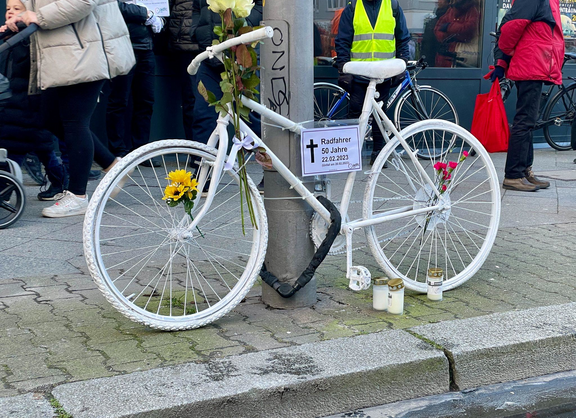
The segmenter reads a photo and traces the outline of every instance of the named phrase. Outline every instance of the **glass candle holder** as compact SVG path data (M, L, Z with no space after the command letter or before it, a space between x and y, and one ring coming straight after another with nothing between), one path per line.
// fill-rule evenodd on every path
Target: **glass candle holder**
M404 284L402 279L391 279L388 283L388 292L389 290L388 298L388 312L392 314L397 314L399 315L403 313L404 301Z
M389 279L385 277L381 277L373 279L373 307L375 310L379 310L383 311L388 309L388 283Z
M436 301L441 301L443 297L443 291L442 287L443 279L443 270L440 268L429 268L427 275L427 296L429 300Z

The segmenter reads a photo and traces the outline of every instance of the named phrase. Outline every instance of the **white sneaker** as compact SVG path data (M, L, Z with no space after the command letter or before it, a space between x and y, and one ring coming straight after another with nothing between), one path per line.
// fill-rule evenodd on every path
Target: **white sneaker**
M64 191L64 196L53 205L42 210L42 215L45 217L55 218L72 216L77 215L85 215L89 201L88 196L81 198L68 191Z
M126 175L121 179L120 180L116 186L115 186L110 195L110 198L113 199L122 191L122 189L127 181L129 180L130 176L134 173L135 169L135 167L130 169ZM122 158L118 158L119 161Z

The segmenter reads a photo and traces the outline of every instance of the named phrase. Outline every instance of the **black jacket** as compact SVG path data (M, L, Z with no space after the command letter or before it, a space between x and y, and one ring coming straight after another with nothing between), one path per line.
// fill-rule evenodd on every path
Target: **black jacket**
M212 45L212 41L217 38L213 30L216 25L221 25L220 15L208 9L208 5L206 0L193 0L192 23L190 31L192 39L198 43L200 51L204 51L207 47ZM253 26L258 26L262 19L262 0L255 0L255 5L252 9L250 14L246 19L248 25Z
M0 73L6 76L10 81L10 86L13 96L9 99L0 103L0 125L13 125L34 128L38 128L42 127L42 121L40 109L40 96L36 95L32 96L28 96L28 87L30 75L30 49L28 40L20 42L9 51L4 53L0 57Z
M180 51L195 52L199 51L198 44L194 41L192 39L190 31L192 24L192 16L193 0L170 0L170 18L167 24L167 29L169 37L169 47L171 50Z
M122 0L118 0L118 4L123 17L127 25L130 35L132 45L135 50L153 50L153 33L151 27L145 25L147 18L147 9L136 4L126 3Z
M356 2L351 0L342 13L339 25L339 31L335 41L335 48L337 55L336 62L340 71L344 64L351 60L351 51L354 34L353 21ZM401 8L398 3L398 0L383 0L392 2L393 15L395 19L396 23L394 36L396 44L396 57L401 58L407 61L411 59L409 49L409 43L411 36L406 23L405 17ZM379 11L382 0L374 0L372 1L364 1L364 6L369 19L374 27Z

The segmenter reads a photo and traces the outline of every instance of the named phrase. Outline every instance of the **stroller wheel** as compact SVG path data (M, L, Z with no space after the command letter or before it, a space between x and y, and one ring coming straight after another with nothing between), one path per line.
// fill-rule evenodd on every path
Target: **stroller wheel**
M0 170L0 229L8 227L17 221L24 211L25 203L25 195L22 183L11 174Z

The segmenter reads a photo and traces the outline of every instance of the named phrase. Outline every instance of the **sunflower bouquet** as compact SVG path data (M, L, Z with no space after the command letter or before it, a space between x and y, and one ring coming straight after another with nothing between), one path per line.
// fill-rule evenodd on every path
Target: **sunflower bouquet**
M169 180L169 184L166 186L162 200L165 200L168 206L174 207L182 203L184 206L185 212L193 219L191 212L194 206L194 201L196 198L198 191L197 189L198 183L196 179L192 177L192 173L182 169L180 170L171 171L166 179Z

